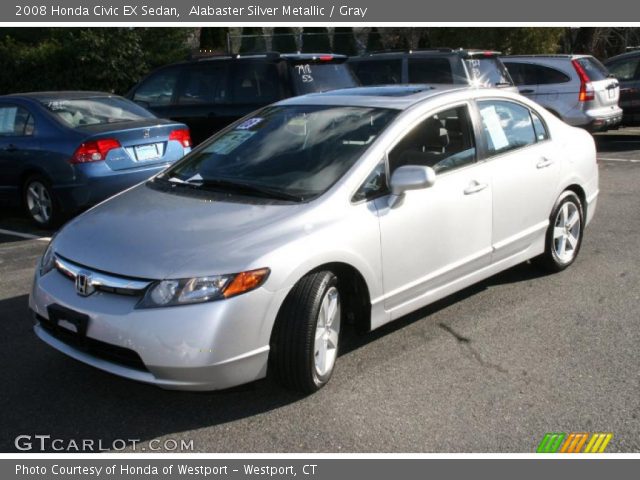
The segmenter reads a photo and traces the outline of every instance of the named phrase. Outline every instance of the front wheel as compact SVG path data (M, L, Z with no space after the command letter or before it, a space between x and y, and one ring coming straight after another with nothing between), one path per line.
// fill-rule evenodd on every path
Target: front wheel
M278 381L287 387L306 393L313 393L327 384L333 372L338 353L341 323L340 295L337 276L327 270L306 275L294 287L285 301L279 313L271 343L270 366Z
M573 191L565 191L559 198L550 217L550 224L546 236L545 252L540 257L536 258L536 263L552 272L558 272L564 270L574 262L579 252L582 241L584 226L582 201Z

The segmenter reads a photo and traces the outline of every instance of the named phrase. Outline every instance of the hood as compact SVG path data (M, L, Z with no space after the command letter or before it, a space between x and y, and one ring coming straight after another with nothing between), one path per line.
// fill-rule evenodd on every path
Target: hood
M114 274L149 279L178 278L233 273L249 268L270 267L251 263L281 245L283 236L303 234L304 223L293 220L303 212L305 205L230 202L228 195L215 193L196 196L165 192L142 184L114 197L86 212L66 225L55 237L54 249L57 254L86 267Z

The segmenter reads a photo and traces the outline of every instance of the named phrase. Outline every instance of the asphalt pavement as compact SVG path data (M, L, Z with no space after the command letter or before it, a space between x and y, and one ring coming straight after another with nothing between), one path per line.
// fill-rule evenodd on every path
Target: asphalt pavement
M64 441L90 439L108 446L120 440L142 452L153 439L156 446L183 441L202 452L534 452L546 432L613 432L607 452L640 452L640 443L640 225L640 131L626 130L598 136L601 180L601 194L595 219L587 230L580 256L572 267L560 274L546 275L525 263L365 336L348 338L329 386L307 398L285 391L267 379L228 391L199 393L171 392L112 376L67 358L36 339L27 310L27 301L34 265L51 232L36 231L14 210L0 210L0 419L0 451L16 451L15 438L20 435L49 435ZM5 232L35 235L28 239Z

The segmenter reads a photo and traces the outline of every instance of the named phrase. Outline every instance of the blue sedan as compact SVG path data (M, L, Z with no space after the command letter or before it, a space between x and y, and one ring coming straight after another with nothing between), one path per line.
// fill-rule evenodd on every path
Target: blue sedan
M32 220L41 227L53 227L69 215L99 202L150 177L192 150L189 129L183 124L158 118L143 108L119 96L94 92L40 92L24 94L0 96L0 200L4 203L22 203Z

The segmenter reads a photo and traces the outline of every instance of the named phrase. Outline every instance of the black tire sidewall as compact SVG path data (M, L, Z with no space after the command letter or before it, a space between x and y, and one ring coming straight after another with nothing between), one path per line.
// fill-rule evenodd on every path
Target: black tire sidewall
M340 291L338 287L338 279L332 272L326 272L326 276L322 280L322 285L318 295L314 300L313 312L314 318L311 327L311 332L312 338L315 339L315 334L319 317L319 313L323 299L330 288L335 286L338 290L338 294L340 295ZM315 367L315 356L314 341L312 340L309 354L309 367L311 374L312 380L318 389L325 385L330 379L335 369L335 363L330 371L325 375L321 377L318 374ZM337 354L339 354L340 341L338 339ZM342 325L341 317L340 320Z

